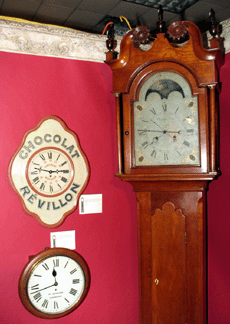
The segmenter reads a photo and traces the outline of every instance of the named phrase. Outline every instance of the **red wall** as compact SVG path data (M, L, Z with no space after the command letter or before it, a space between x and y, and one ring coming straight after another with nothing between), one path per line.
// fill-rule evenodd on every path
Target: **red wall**
M208 287L209 295L209 324L230 324L230 257L229 253L230 247L230 94L230 53L225 56L225 63L220 72L221 89L220 102L220 167L222 175L215 181L210 184L210 189L208 193L208 275L209 283Z
M0 254L0 323L7 324L47 323L47 321L33 316L25 310L19 299L17 288L19 276L29 256L37 253L50 245L49 236L54 229L45 228L23 211L19 199L10 186L7 177L8 162L19 145L25 132L36 125L44 116L52 114L57 115L65 121L68 127L78 134L81 145L89 160L91 171L90 181L84 193L88 194L103 193L103 214L79 215L78 209L66 219L64 223L54 231L76 230L76 249L86 260L90 268L92 280L89 293L82 305L76 310L63 319L49 320L49 323L59 323L106 324L138 324L138 289L136 203L134 194L130 185L120 181L114 175L117 171L115 109L114 98L110 91L112 90L112 74L109 67L102 63L96 63L0 52L0 105L1 109L0 130L0 159L1 163L0 174L1 183ZM230 167L230 141L229 137L230 111L229 87L230 83L230 54L227 54L225 64L221 70L222 91L220 99L221 175L218 180L212 182L208 194L208 232L209 324L230 324L230 258L228 254L230 243L230 198Z
M47 321L31 315L21 304L18 294L18 279L29 255L33 255L50 245L50 232L55 231L76 230L76 251L82 255L88 263L91 273L91 286L87 297L79 308L62 319L48 321L52 323L112 324L138 324L138 290L136 208L136 201L130 185L122 182L113 175L117 172L116 151L116 139L115 100L112 94L112 75L109 67L105 64L0 52L0 105L1 109L0 130L0 166L1 191L0 242L0 324L8 324L47 323ZM45 115L55 114L65 121L68 127L76 132L79 137L81 145L89 160L91 172L90 180L84 194L103 194L103 214L79 215L78 209L66 219L62 226L56 229L43 228L36 220L23 212L19 199L10 186L7 177L8 164L12 155L19 145L25 132L36 125Z

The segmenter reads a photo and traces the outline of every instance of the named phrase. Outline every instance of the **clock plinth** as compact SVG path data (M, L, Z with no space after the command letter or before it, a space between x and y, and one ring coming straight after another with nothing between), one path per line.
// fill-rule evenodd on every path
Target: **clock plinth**
M180 22L170 25L169 35L177 37L187 37L183 44L170 43L165 34L160 31L155 40L145 45L140 45L148 41L147 29L139 27L128 32L122 39L118 58L114 59L109 51L105 59L113 71L113 90L117 98L118 177L132 185L137 199L137 207L139 254L140 316L140 324L192 323L207 324L206 274L206 193L209 182L219 176L218 158L217 99L218 82L216 66L217 60L222 57L218 38L212 41L210 49L205 49L202 44L200 31L197 26L190 22ZM139 30L143 30L142 38L138 40Z

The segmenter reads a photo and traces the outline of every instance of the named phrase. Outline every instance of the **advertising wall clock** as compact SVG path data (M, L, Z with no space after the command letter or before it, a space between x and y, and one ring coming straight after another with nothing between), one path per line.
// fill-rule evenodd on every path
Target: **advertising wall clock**
M84 259L75 251L63 248L53 248L51 249L47 249L39 253L29 260L22 272L19 281L19 295L23 305L29 312L36 316L49 319L62 317L68 314L77 308L82 302L86 296L89 289L90 281L90 274L88 266Z
M67 126L59 117L53 116L45 116L36 127L29 130L25 133L22 142L10 161L8 172L10 183L22 202L23 208L25 212L34 217L44 226L49 227L56 227L60 225L68 215L74 211L77 205L80 196L87 184L89 179L89 165L86 156L80 146L77 135L71 130Z

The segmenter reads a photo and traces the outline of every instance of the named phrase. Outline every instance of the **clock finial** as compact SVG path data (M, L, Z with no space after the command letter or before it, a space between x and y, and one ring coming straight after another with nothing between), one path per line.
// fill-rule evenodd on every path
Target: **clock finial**
M209 15L209 19L211 24L209 31L212 36L215 37L217 36L217 26L215 17L215 13L213 9L211 8Z
M163 10L161 5L160 4L158 11L158 18L157 27L160 33L163 33L163 29L165 24L163 20Z

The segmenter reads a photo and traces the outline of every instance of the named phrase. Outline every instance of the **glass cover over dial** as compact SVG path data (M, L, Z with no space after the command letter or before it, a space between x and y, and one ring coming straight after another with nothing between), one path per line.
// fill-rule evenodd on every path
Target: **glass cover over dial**
M135 166L168 165L200 165L199 140L198 105L197 96L192 96L191 90L187 81L180 75L174 72L161 72L150 76L142 86L139 93L139 101L134 102L134 128L135 138L134 142L135 146Z

